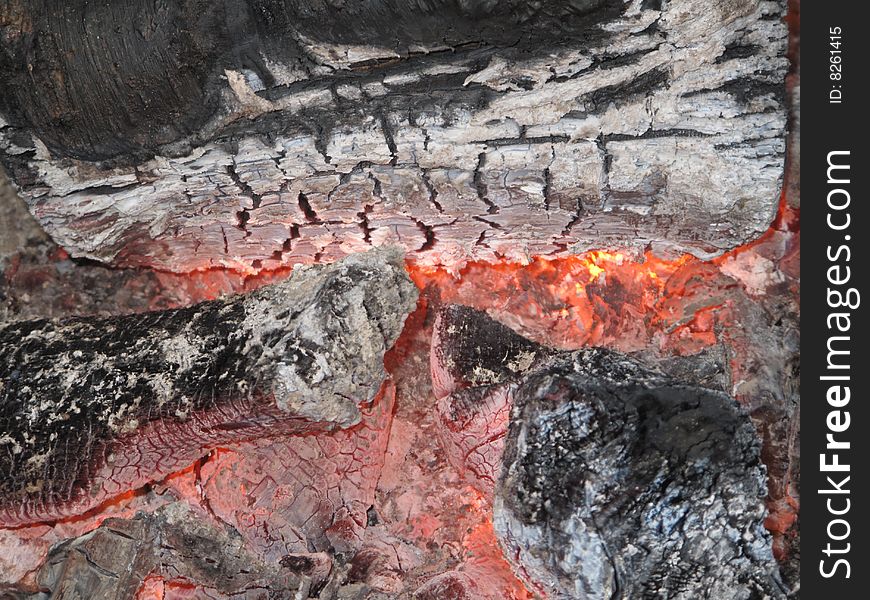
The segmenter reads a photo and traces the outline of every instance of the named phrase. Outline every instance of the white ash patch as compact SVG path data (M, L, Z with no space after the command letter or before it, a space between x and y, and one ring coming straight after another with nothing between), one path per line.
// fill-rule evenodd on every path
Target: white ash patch
M765 294L770 287L785 282L785 275L777 269L775 263L768 258L753 251L739 253L724 260L720 267L721 271L740 282L750 294L757 296Z

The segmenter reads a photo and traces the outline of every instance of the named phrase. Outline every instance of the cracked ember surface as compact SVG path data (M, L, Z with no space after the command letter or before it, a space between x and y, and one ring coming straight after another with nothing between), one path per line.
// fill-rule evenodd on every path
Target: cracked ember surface
M395 401L395 386L388 383L356 426L327 435L307 435L252 442L233 449L219 449L203 461L198 471L200 496L213 516L235 527L269 560L278 560L290 553L327 550L331 547L355 548L362 539L368 518L368 509L374 504L376 487L382 470Z

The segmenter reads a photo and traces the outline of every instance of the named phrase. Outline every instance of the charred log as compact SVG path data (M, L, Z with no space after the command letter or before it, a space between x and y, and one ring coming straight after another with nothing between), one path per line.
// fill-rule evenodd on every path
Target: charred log
M784 597L767 532L762 527L767 489L758 436L746 413L723 392L677 381L623 354L598 348L562 353L515 340L517 336L482 313L450 306L439 315L437 356L487 356L487 361L468 361L463 369L453 361L433 359L433 371L452 365L453 378L468 381L482 372L497 374L477 387L456 387L438 404L443 434L460 469L471 474L471 482L493 499L495 527L506 555L529 586L550 598L725 598ZM523 355L537 357L521 370L509 368ZM490 347L476 351L462 349L468 344Z
M203 303L189 308L109 318L76 318L12 323L0 331L0 526L12 526L78 514L112 497L186 467L215 445L272 435L351 426L360 420L360 405L372 400L385 378L382 355L394 343L416 299L416 291L405 271L400 252L386 250L356 256L330 266L299 269L286 281L243 296Z
M280 265L334 259L378 244L397 243L421 263L457 266L468 260L527 260L529 256L610 247L715 255L752 239L767 228L776 210L784 162L785 3L754 0L710 4L695 0L660 3L598 0L527 2L373 0L369 2L221 1L58 3L5 1L0 7L0 158L46 231L74 255L125 265L148 265L179 272L220 264L248 271Z
M242 538L230 528L218 525L183 503L176 503L160 509L152 514L141 514L132 519L109 519L93 531L56 547L36 577L42 592L28 598L86 598L96 600L125 600L138 597L163 597L163 593L152 593L167 590L172 595L173 586L183 590L196 589L202 597L218 599L239 599L254 597L265 598L264 591L269 590L269 597L288 597L307 598L325 583L332 568L332 559L324 553L290 554L277 561L266 563L245 548ZM151 580L156 589L149 590Z
M461 305L447 305L438 312L433 331L430 358L433 388L436 397L442 398L468 388L477 388L501 383L516 378L554 354L553 350L526 339L501 323L482 315L480 311Z
M532 375L518 387L505 449L502 476L495 493L494 523L509 556L514 556L530 582L553 598L636 598L641 597L741 599L785 597L771 549L770 537L762 526L765 513L766 482L758 437L747 415L724 394L667 379L618 354L600 350L575 352L570 359Z

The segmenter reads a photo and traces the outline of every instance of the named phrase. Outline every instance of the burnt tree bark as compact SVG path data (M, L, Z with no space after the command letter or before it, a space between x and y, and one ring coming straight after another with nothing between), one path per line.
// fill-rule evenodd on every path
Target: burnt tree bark
M393 345L416 301L416 289L404 269L401 252L382 250L352 257L335 264L296 270L290 279L245 295L199 304L188 308L108 318L77 318L19 322L0 328L0 528L78 515L108 499L189 466L214 446L274 435L318 431L357 424L361 417L359 406L372 400L386 376L382 354Z
M460 265L469 259L527 260L531 255L562 254L603 247L712 256L752 239L768 227L778 204L784 152L785 3L762 0L648 0L446 1L369 0L364 2L275 0L203 2L196 0L49 3L1 0L0 13L0 158L45 230L74 255L125 265L147 265L180 272L217 264L247 270L336 258L375 245L398 243L423 264Z

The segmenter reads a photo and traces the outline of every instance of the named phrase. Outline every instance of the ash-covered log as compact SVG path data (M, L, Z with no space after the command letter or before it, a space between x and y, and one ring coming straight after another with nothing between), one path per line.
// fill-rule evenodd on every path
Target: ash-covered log
M596 348L561 353L524 340L480 311L455 306L442 309L436 328L437 347L433 348L433 380L445 381L444 372L450 372L452 384L438 403L443 436L451 459L486 496L493 498L494 525L506 555L530 588L549 598L644 598L649 597L739 599L784 597L768 534L764 529L766 481L758 436L746 413L723 392L676 380L622 353Z
M502 475L495 492L494 525L508 556L513 556L527 581L553 598L644 598L747 600L753 598L785 598L771 549L771 538L764 529L766 482L758 437L747 415L726 394L688 385L663 377L620 354L597 349L579 352L527 378L517 389L505 447Z
M744 243L768 229L778 204L784 156L785 1L728 1L548 0L540 2L471 0L261 1L131 0L48 2L0 1L0 158L41 224L72 256L185 272L215 264L247 270L332 259L376 245L398 243L423 264L459 265L468 260L527 260L529 256L614 247L711 256Z
M179 309L110 318L81 318L18 322L0 329L0 526L7 527L79 514L113 497L186 467L216 445L279 434L297 433L351 426L361 420L360 406L374 398L386 376L382 357L397 339L407 315L415 306L417 293L405 270L401 250L389 249L357 255L332 265L300 268L287 280L252 293Z

